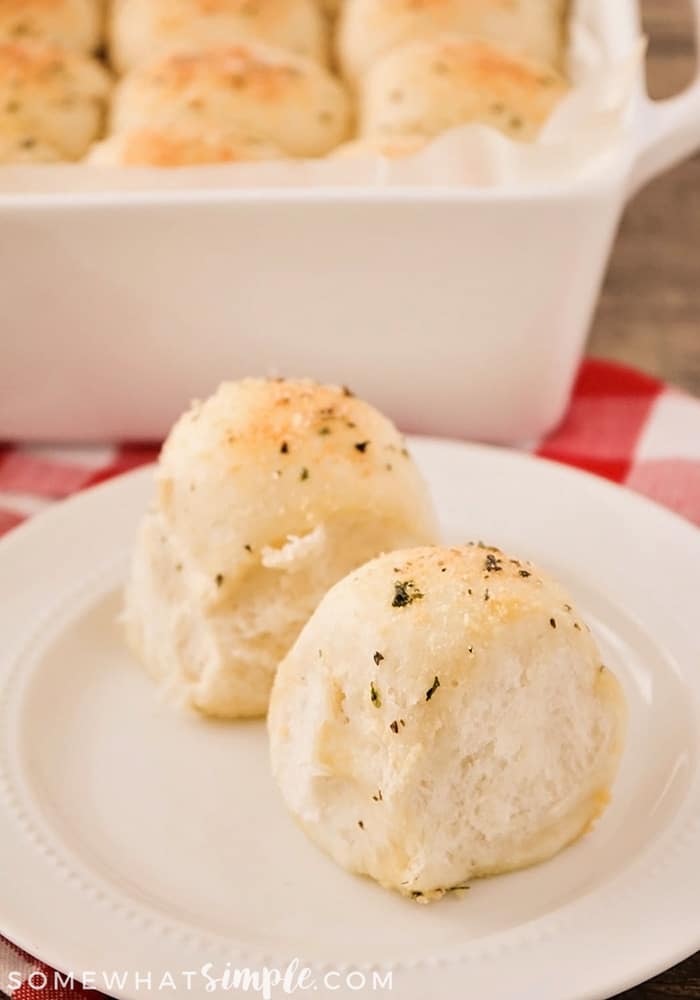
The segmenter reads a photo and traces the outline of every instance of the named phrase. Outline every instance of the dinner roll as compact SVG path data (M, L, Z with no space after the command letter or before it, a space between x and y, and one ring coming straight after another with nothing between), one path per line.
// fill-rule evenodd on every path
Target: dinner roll
M257 44L250 44L168 55L142 66L123 79L117 88L112 109L112 131L132 131L144 127L195 132L207 128L235 131L277 145L291 156L306 157L323 156L346 138L350 123L349 101L340 83L317 64L281 50Z
M424 135L398 134L386 136L375 135L351 141L342 145L332 152L333 157L342 158L354 158L378 156L389 159L396 159L413 155L421 151L429 141Z
M62 159L74 160L81 157L100 132L110 89L108 73L95 60L76 52L39 43L0 44L0 134L16 135L20 131L32 148L53 148Z
M160 53L180 49L191 49L241 42L262 41L324 63L328 56L327 27L316 0L115 0L110 23L110 53L112 62L120 72L124 72Z
M586 832L606 806L622 750L626 709L620 684L602 662L595 642L560 585L530 564L479 544L452 548L420 548L384 555L355 571L330 590L279 667L271 698L268 723L273 771L288 807L309 836L343 868L375 878L384 886L421 899L431 899L476 877L500 873L545 860Z
M276 147L262 140L213 132L181 134L145 128L114 135L93 147L88 159L91 164L101 166L139 166L170 167L270 160L283 158L284 154Z
M88 53L97 48L101 41L103 24L103 0L0 0L0 42L42 41L62 45Z
M348 79L357 81L382 54L397 46L447 33L477 36L496 43L510 45L534 59L558 67L562 66L569 0L428 0L353 0L344 5L340 22L338 46L341 64Z
M149 672L203 713L226 718L264 714L276 667L329 587L352 569L381 552L403 545L435 540L436 529L428 492L395 427L371 406L339 388L302 381L247 380L224 384L206 403L196 404L173 427L159 459L155 505L145 517L135 552L125 605L126 637Z
M427 41L414 42L394 50L374 64L363 81L360 110L361 132L367 135L422 134L433 136L457 126L478 122L495 128L515 139L533 140L566 91L565 81L553 71L506 50L478 40L447 36Z

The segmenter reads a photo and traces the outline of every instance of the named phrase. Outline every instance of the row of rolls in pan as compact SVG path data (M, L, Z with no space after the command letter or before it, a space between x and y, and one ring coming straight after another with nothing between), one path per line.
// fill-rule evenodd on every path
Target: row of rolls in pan
M0 163L79 161L116 166L141 165L172 166L227 162L354 155L370 151L391 157L413 153L450 128L474 122L490 126L518 141L532 141L569 88L564 71L568 0L177 0L0 0Z

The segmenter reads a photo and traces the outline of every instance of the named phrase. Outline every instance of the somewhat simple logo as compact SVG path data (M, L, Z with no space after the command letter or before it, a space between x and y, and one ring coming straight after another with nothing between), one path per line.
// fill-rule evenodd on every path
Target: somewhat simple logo
M295 957L285 968L268 967L252 968L235 966L230 962L218 967L213 963L207 963L195 970L166 971L157 973L147 970L130 971L118 970L87 970L65 973L24 968L10 971L0 985L10 995L23 986L37 993L50 989L58 990L80 985L87 990L96 990L109 994L132 992L172 992L241 993L256 994L266 1000L312 991L336 992L344 989L359 993L392 991L393 987L393 972L350 970L328 970L318 979L311 969Z

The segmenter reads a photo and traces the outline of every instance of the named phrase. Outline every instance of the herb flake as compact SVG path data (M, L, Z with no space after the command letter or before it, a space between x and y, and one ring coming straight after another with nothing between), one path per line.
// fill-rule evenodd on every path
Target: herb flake
M436 677L435 675L432 686L426 691L425 700L430 701L437 690L440 686L440 681L437 675Z
M490 552L486 556L484 567L486 572L498 572L502 570L502 561Z
M424 596L412 580L398 581L394 583L394 594L392 602L392 607L405 607L420 599Z

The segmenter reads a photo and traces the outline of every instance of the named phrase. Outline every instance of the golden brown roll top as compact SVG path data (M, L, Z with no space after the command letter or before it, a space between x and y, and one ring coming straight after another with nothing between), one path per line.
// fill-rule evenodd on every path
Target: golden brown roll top
M165 56L133 71L118 86L112 108L112 132L123 132L145 127L198 134L207 129L226 130L275 145L291 156L306 157L322 156L348 137L351 119L349 102L342 85L318 64L278 49L258 44L241 44Z
M0 0L0 42L13 42L38 41L61 45L87 53L94 51L102 41L104 14L104 0Z
M110 21L110 57L116 69L122 74L159 54L175 50L192 50L220 45L261 41L323 63L327 62L329 41L326 22L316 0L114 0Z
M563 61L568 0L353 0L343 5L338 38L338 52L342 68L348 79L357 82L378 58L395 47L414 41L424 41L445 33L474 36L500 44L510 45L530 57L558 68Z
M441 36L430 40L413 42L393 50L373 65L362 82L359 113L361 134L387 136L403 134L434 136L454 127L474 122L492 126L515 139L528 140L535 138L544 123L566 92L567 86L563 78L551 68L484 41L456 36Z

